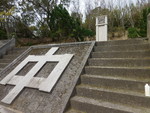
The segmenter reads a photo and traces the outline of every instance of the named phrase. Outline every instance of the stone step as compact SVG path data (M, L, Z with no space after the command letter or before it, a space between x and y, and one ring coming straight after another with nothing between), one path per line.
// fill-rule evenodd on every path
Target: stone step
M110 102L99 100L97 100L89 98L77 96L76 96L72 98L71 101L71 106L75 109L88 113L149 113L149 109L144 108L140 107L136 107L120 104Z
M116 76L129 78L133 78L146 79L150 78L150 67L146 68L135 68L127 67L129 68L125 67L119 67L121 68L117 67L113 67L97 66L86 66L85 69L85 73L87 74L96 75L107 76L111 76L115 77Z
M150 68L150 59L142 59L128 58L92 58L88 60L88 64L91 66L113 66L118 67L116 66L121 67L147 67L149 66Z
M14 60L11 59L0 59L0 63L10 63Z
M96 41L96 46L108 46L121 45L129 45L142 44L146 42L148 42L140 39L136 39L138 40L121 40L111 41L97 42Z
M110 51L128 51L141 50L149 50L150 48L150 44L146 43L147 44L143 44L129 45L121 45L117 46L119 45L115 46L101 46L103 47L99 46L95 46L94 48L94 51L98 52L99 50L99 52Z
M150 111L150 98L145 96L143 96L145 95L138 92L134 92L133 90L119 90L115 88L113 89L102 87L93 87L85 85L79 85L76 89L77 95L80 96L94 99L99 100L107 101L112 102L123 104L127 104L132 106L149 108Z
M11 54L15 53L19 54L24 52L27 48L28 47L24 47L18 48L16 47L11 50L7 52L7 54Z
M0 68L0 73L3 69L4 68Z
M86 113L84 112L73 109L71 109L65 112L66 113Z
M114 77L107 76L93 75L82 75L81 78L81 83L87 85L89 85L99 87L103 87L101 86L108 88L115 88L119 89L130 90L138 92L140 92L144 93L144 87L146 83L150 83L150 79L144 81L140 80L135 80L127 78L126 80L126 78Z
M10 55L11 54L3 56L3 59L7 59L11 60L16 58L21 54L12 54Z
M3 68L7 66L9 64L7 63L0 63L0 68Z
M4 55L0 60L0 68L2 68L3 69L13 61L27 49L27 47L22 47L24 48L13 48L13 50L9 50L11 51L7 52L7 55Z
M131 51L133 52L129 51L131 52L93 52L91 55L92 58L150 58L150 51Z
M3 56L4 61L6 59L11 59L9 60L14 59L16 58L24 52L27 48L26 47L24 48L15 48L11 51L8 52L8 54Z

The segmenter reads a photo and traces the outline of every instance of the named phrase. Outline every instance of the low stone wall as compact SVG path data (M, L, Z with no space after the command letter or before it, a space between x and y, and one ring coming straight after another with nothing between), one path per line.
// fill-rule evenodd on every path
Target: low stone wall
M10 40L2 40L0 46L0 57L1 57L7 53L7 51L11 50L15 45L15 39L13 38Z

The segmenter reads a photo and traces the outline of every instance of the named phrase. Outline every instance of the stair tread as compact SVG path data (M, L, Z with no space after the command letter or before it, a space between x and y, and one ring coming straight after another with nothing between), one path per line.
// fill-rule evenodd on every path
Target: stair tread
M124 77L114 76L116 77L112 76L107 76L97 75L93 75L85 74L81 76L85 77L96 78L103 79L107 79L116 80L129 81L135 82L148 83L150 82L150 79L146 79L148 78L144 79L138 78L140 79L136 78L130 78ZM144 86L143 85L143 87L144 87Z
M108 68L117 69L144 69L142 70L146 69L144 70L150 69L150 67L149 66L143 67L129 67L125 66L127 67L123 66L125 67L115 66L87 66L84 68L106 68L110 69Z
M141 58L143 59L139 58L89 58L89 60L150 60L150 56L149 58Z
M7 63L0 63L0 64L5 65L9 64Z
M150 45L149 43L145 42L137 44L132 44L120 45L111 45L106 47L112 47L112 46L115 47L121 46L124 47L128 46L126 47L131 46L137 46ZM106 46L97 46L99 45L95 46L96 47L104 47Z
M109 93L110 92L119 94L117 93L121 94L126 95L129 95L136 96L150 99L150 98L145 96L144 93L136 91L129 90L125 89L127 90L123 89L114 88L102 87L103 86L99 87L89 85L81 84L76 87L78 88L84 88L90 90L90 89L100 91L108 92Z
M66 112L64 113L86 113L84 112L73 109L71 109Z
M88 64L91 66L110 66L108 67L112 66L113 68L113 66L118 67L137 67L135 68L140 67L144 67L142 68L150 67L150 59L128 59L124 58L126 59L121 58L123 59L119 59L115 58L117 59L109 58L111 59L107 58L92 58L88 59Z
M13 60L10 59L0 59L0 63L9 63Z
M144 51L142 50L146 51L150 50L150 44L148 43L144 43L146 44L142 44L128 45L119 45L105 46L95 46L94 49L95 52L104 52L102 51L108 52L110 52L113 51L111 52L124 51L128 52L133 51L138 51L136 50L140 51Z
M150 52L150 49L146 50L138 50L126 51L95 51L92 53L102 53L100 54L105 53L113 53L111 54L118 53L132 53L136 52L134 53L141 52Z
M7 65L9 63L1 63L0 61L0 64Z
M99 106L103 106L104 108L115 109L122 111L125 111L133 113L133 112L136 113L149 113L150 111L150 109L149 109L142 107L138 108L140 107L131 106L120 104L115 103L106 101L98 100L93 99L85 97L76 96L70 99L73 101L77 101L81 103L85 103L94 105Z
M124 40L116 40L102 41L98 41L95 43L100 45L101 44L108 44L112 45L110 44L116 45L120 44L118 45L122 44L120 45L124 44L128 44L129 46L130 42L132 44L137 43L135 44L139 43L143 43L148 42L144 39L133 39L135 40L131 39L128 39Z
M4 68L10 63L0 63L0 67L3 68Z

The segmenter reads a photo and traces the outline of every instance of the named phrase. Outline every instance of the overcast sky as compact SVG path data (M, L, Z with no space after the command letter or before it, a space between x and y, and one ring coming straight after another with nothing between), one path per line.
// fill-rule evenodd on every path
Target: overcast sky
M85 11L86 3L88 2L89 4L89 1L92 5L92 2L93 2L93 9L94 7L94 2L93 1L94 1L95 0L83 0L79 0L80 7L80 11L83 15L84 17L82 18L85 18ZM117 4L118 1L120 2L120 0L110 0L105 0L106 3L110 2L110 1L114 3L114 5L118 5ZM135 3L138 1L136 0L121 0L121 2L125 1L126 2L129 4L130 3ZM72 10L73 12L74 8L74 7L78 6L74 4L72 4L69 9L70 14ZM71 0L74 1L78 1L76 0ZM96 1L100 1L102 0L98 0Z
M86 2L89 0L79 0L80 4L80 9L84 14ZM128 3L132 2L135 3L138 1L136 0L120 0L122 1L126 1ZM117 5L117 2L114 1L116 1L118 0L105 0L106 4L108 1L113 1L115 2L113 3ZM93 0L91 0L91 1L92 1ZM100 1L101 0L99 0L99 1Z

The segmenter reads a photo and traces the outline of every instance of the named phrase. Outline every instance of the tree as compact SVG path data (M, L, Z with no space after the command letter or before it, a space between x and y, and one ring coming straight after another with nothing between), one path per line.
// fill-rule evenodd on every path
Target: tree
M147 35L147 17L150 12L150 8L145 8L144 10L143 8L142 17L140 21L140 22L139 26L140 24L139 28L140 30L139 31L139 35L142 37L146 37Z
M1 33L5 34L4 33L6 32L8 39L10 36L10 31L11 33L10 29L11 31L10 27L13 25L12 21L12 17L11 17L13 14L15 9L14 4L14 0L1 0L0 3L0 23Z
M66 36L70 36L69 35L72 31L73 27L72 29L73 23L73 18L71 17L66 9L67 8L65 8L61 5L57 5L59 6L55 6L50 15L50 20L49 20L50 22L48 26L50 27L52 36L54 40L54 36L55 37L59 38L56 40L60 40L60 37Z
M57 6L58 2L60 4L65 4L66 6L68 2L69 4L69 0L60 0L60 2L57 1L59 0L21 0L19 4L22 11L24 12L22 12L22 16L26 21L26 19L30 20L31 24L34 20L35 21L39 24L40 22L42 26L43 22L45 25L46 23L49 29L50 31L51 29L51 25L50 27L51 21L50 23L51 13L55 6ZM27 22L29 22L28 20Z

